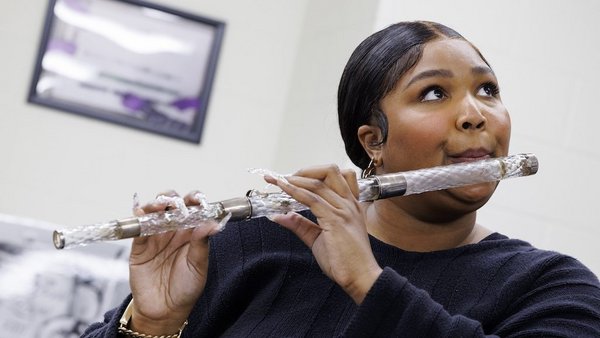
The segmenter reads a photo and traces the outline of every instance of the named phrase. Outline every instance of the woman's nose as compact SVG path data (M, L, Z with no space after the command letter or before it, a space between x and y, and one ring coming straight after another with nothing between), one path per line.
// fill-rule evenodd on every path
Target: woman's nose
M464 103L460 109L456 123L456 127L460 130L464 131L479 130L485 130L487 120L483 114L481 107L478 106L476 101L473 97L468 97L464 99Z

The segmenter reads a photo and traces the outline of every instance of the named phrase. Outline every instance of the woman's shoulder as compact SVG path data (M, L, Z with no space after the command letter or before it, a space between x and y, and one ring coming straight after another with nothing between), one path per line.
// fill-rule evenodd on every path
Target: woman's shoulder
M539 248L524 240L512 238L497 232L491 234L478 244L483 249L490 249L495 252L513 255L525 264L534 265L539 265L548 267L556 264L565 265L576 267L580 267L584 265L575 258L566 254L554 250Z
M549 275L555 278L576 278L580 280L586 280L593 284L598 285L598 279L587 267L578 260L568 255L556 251L538 248L523 240L511 238L495 231L478 243L471 244L447 250L423 253L407 252L372 238L371 243L378 260L385 265L398 268L397 270L415 269L427 266L443 267L462 274L468 271L481 275L505 276L502 278L527 280L531 281Z
M553 250L538 248L526 241L510 238L499 233L494 233L474 247L474 252L479 253L486 266L495 267L487 272L493 272L495 277L503 281L510 288L518 288L517 284L521 286L522 290L540 290L555 286L564 286L569 285L571 289L583 290L589 294L600 296L600 283L597 276L579 260L569 255Z

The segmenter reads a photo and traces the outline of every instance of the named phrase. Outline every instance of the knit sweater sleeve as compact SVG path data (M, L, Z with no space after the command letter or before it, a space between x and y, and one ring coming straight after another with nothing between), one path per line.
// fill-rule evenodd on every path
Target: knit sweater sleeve
M131 294L123 301L121 305L105 313L103 322L94 323L88 327L81 337L84 338L117 338L118 334L117 329L119 325L119 321L131 299Z
M481 323L462 315L452 315L430 297L428 293L414 286L405 278L390 268L386 268L371 289L346 329L345 337L401 336L408 331L412 335L427 337L524 337L532 336L575 337L600 337L600 289L597 278L585 267L570 257L560 256L563 258L555 259L525 288L515 283L510 293L521 293L521 297L516 297L512 307L500 315L497 325L485 332ZM499 291L498 297L508 296L507 292ZM514 288L522 288L516 292Z

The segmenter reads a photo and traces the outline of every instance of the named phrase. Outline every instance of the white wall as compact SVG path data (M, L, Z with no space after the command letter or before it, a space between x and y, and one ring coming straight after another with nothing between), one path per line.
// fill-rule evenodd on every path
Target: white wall
M279 145L276 156L275 168L284 172L292 172L305 166L333 163L348 167L353 165L345 154L343 143L340 136L337 117L337 86L345 65L355 47L367 36L372 33L377 11L377 3L371 0L331 0L327 1L311 0L307 9L296 62L284 117L278 136Z
M335 104L338 78L353 48L371 32L400 20L426 19L442 22L458 30L480 48L499 76L503 99L513 117L512 153L535 152L540 160L540 173L532 177L503 182L492 200L480 213L480 222L495 230L533 242L540 247L555 249L576 256L600 275L600 259L595 245L600 232L594 192L600 188L593 175L600 167L600 154L594 128L600 121L595 102L595 80L600 76L599 1L534 0L484 3L474 0L436 1L362 0L229 1L207 0L156 1L227 21L225 39L201 145L195 145L25 103L46 4L44 0L5 1L0 4L0 40L4 45L0 66L4 82L0 87L0 212L69 225L100 221L128 215L133 192L139 192L143 201L151 198L157 192L171 187L183 192L198 188L206 192L212 201L242 195L246 189L263 187L260 180L245 173L246 167L264 167L286 172L308 165L332 162L349 166L338 133Z

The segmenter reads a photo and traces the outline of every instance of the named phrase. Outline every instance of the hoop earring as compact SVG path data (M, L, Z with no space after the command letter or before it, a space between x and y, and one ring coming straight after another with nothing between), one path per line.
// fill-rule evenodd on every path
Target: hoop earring
M366 169L363 170L361 176L362 179L366 178L375 174L376 169L376 165L374 159L371 159Z

